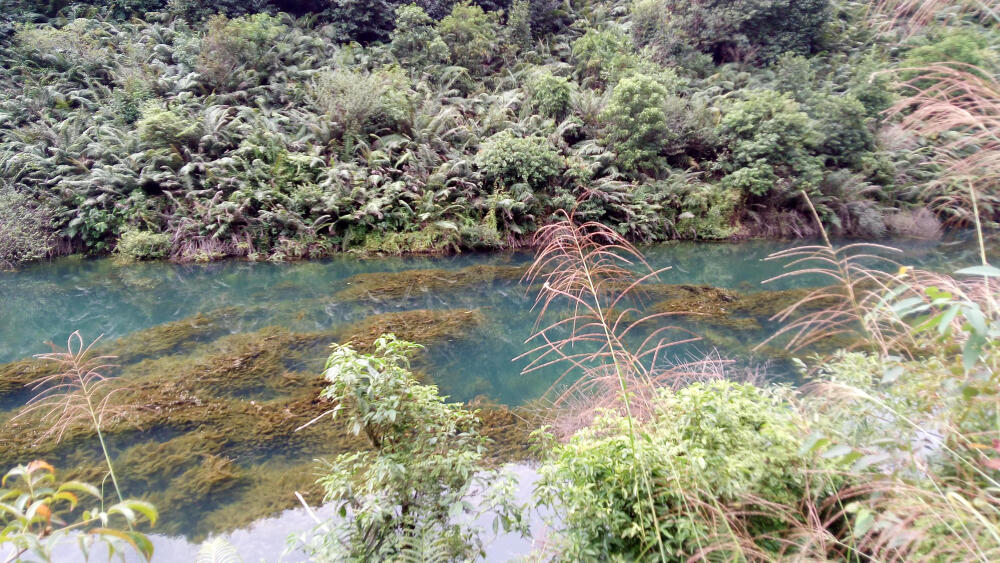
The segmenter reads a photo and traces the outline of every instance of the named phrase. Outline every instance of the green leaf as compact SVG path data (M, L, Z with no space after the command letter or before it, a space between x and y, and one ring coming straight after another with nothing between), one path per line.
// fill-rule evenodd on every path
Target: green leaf
M130 512L134 511L131 518L135 518L134 512L137 512L143 515L149 520L151 525L154 525L158 519L158 510L150 503L145 501L130 499L128 499L123 502L110 507L109 512L114 512L117 506L129 509Z

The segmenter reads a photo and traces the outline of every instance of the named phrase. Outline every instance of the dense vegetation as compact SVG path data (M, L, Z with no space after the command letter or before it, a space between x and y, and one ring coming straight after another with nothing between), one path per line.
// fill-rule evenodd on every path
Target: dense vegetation
M885 31L869 4L825 0L740 2L497 0L477 3L428 0L406 5L398 0L325 2L150 0L80 3L20 0L4 11L0 51L0 264L11 265L50 254L111 252L133 259L209 260L224 256L283 259L318 256L346 248L389 253L519 246L561 209L610 225L633 241L816 235L799 192L808 191L831 232L869 237L936 233L932 213L949 224L969 223L960 186L931 186L942 165L932 157L938 138L909 133L888 110L917 72L898 69L949 61L977 65L986 76L995 72L994 31L973 13L960 12L942 25L919 29L909 24ZM994 189L980 199L987 220L997 219Z
M345 248L390 253L535 244L537 255L523 279L536 294L539 315L525 372L562 363L577 379L551 389L537 416L551 424L532 434L540 465L532 499L552 517L546 541L533 555L550 561L613 560L994 561L1000 559L1000 346L1000 270L989 263L985 228L1000 219L996 2L708 1L421 3L334 1L321 3L123 0L104 7L23 1L4 17L0 261L10 265L56 253L114 251L119 260L309 257ZM309 340L337 339L322 375L326 386L295 380L311 396L284 409L295 420L360 443L323 466L318 484L340 517L324 522L298 497L318 526L291 542L317 560L466 560L483 554L483 538L470 519L491 510L497 528L525 532L525 510L511 501L512 484L489 467L479 411L444 399L410 369L408 357L420 347L392 336L386 323L361 322L361 332L312 334ZM781 324L771 339L794 353L822 341L842 349L796 362L808 384L796 390L739 372L717 357L668 363L663 352L677 343L660 313L626 308L657 276L631 241L814 233L822 242L777 252L791 276L826 280L770 319ZM16 467L0 482L0 543L12 556L50 557L52 545L74 531L152 555L139 521L159 516L150 503L124 498L104 432L139 403L164 399L148 392L120 405L110 366L74 333L66 350L40 356L56 366L19 362L7 370L37 393L14 419L30 426L32 451L68 434L98 441L113 494L73 480L58 485L52 466L40 461ZM872 244L833 245L829 235L934 234L942 223L975 226L979 263L948 274L915 270L880 257L892 249ZM474 311L410 311L431 325L460 332ZM118 499L109 509L77 510L79 499ZM253 377L282 377L280 361ZM294 348L291 337L272 346Z

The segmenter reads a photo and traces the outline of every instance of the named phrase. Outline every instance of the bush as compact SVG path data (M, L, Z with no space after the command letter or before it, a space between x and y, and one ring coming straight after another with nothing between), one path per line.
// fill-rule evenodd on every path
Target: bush
M154 104L148 104L142 112L142 116L136 125L140 140L145 147L156 149L176 149L198 140L201 135L201 128L200 124L192 120L184 118L173 111Z
M866 116L866 108L857 98L850 94L833 95L820 93L815 95L810 101L809 113L814 117L818 131L824 139L817 149L822 153L830 156L833 164L841 166L860 166L862 155L875 150L875 141L871 126Z
M503 187L511 186L518 183L524 183L535 189L540 189L561 172L563 166L563 162L554 146L546 139L540 136L518 137L510 130L506 130L492 136L484 142L475 158L477 166L485 173L488 184Z
M637 74L629 78L622 79L614 88L610 102L600 117L607 124L604 135L604 139L608 146L617 153L617 163L622 169L630 171L661 169L664 163L660 153L670 134L664 109L667 99L668 93L665 87L651 77L641 74Z
M633 62L634 55L631 43L626 36L615 29L600 31L593 29L588 29L585 34L575 41L572 46L572 52L577 70L582 76L599 79L603 83L612 83L624 69L629 67Z
M541 114L558 120L564 117L571 103L573 89L572 85L568 79L556 76L546 71L538 74L529 81L528 88L532 106Z
M531 15L531 7L528 0L514 0L508 13L506 24L507 41L517 49L525 50L530 49L532 42Z
M366 133L376 133L383 129L396 129L407 118L409 82L398 66L395 72L391 70L368 71L343 69L320 71L314 75L305 88L305 100L329 122L331 132L343 139L348 148L345 153L350 155L350 148L356 140L366 138ZM323 143L331 139L320 138Z
M806 54L815 50L823 30L823 26L830 16L829 0L711 0L700 2L690 2L686 0L643 0L633 9L633 35L640 46L652 45L663 57L680 57L690 49L711 54L716 62L751 60L767 63L787 52Z
M286 30L277 18L264 14L255 14L250 16L239 17L231 19L221 15L210 18L207 23L207 32L202 40L200 53L197 63L197 70L210 86L226 90L238 87L247 77L246 69L261 70L264 65L264 55L273 45L275 39Z
M962 29L953 31L945 34L935 41L915 48L910 51L902 63L902 68L918 68L940 63L960 63L980 68L986 68L997 62L997 57L990 47L988 37L980 32ZM913 77L913 72L908 75Z
M5 188L0 188L0 269L13 268L22 263L44 258L51 250L52 238L49 232L50 220L47 213L34 204L27 195Z
M721 240L731 238L738 230L733 217L739 204L743 201L742 194L738 191L711 184L700 184L686 187L676 195L676 205L680 212L674 227L678 237L708 240Z
M422 8L413 4L408 4L397 9L395 27L391 37L390 49L397 58L415 68L425 67L429 65L446 63L450 57L450 52L447 45L442 39L435 23Z
M401 556L423 541L432 541L442 560L470 560L483 553L477 529L469 523L477 513L466 497L474 492L485 492L486 501L494 504L499 524L506 530L521 526L521 514L506 495L508 483L486 468L483 458L486 440L479 432L477 415L456 403L447 403L434 386L417 384L410 372L408 356L419 346L385 335L375 340L373 354L360 354L348 346L334 345L323 375L329 384L320 395L336 403L335 413L342 413L349 432L366 437L371 449L342 454L324 469L325 474L319 481L325 491L325 501L337 505L340 517L321 526L305 546L312 560L337 561L408 560Z
M474 74L481 74L485 64L496 56L498 48L498 35L499 23L496 13L487 13L479 6L466 1L455 5L450 14L439 22L438 28L451 53L452 62L468 69Z
M814 454L799 453L805 422L787 402L787 393L779 388L768 390L750 385L721 381L707 384L698 383L675 392L665 390L655 404L655 416L637 429L645 438L635 440L635 451L630 445L628 420L615 414L606 414L572 437L567 444L556 446L541 468L536 494L541 505L554 511L558 560L645 560L644 548L655 544L656 527L636 518L637 507L649 505L644 488L639 485L643 469L657 486L652 492L662 540L669 561L685 561L700 549L704 538L725 536L722 514L743 514L739 518L755 538L787 526L763 507L769 502L793 507L812 494L821 494L829 488L810 478L808 471L825 466Z
M823 160L812 154L823 138L815 129L815 124L789 95L767 90L756 90L748 93L744 99L736 102L726 109L716 132L728 149L728 153L719 159L717 167L724 172L723 185L757 196L772 194L788 194L799 189L814 189L823 178Z
M121 233L114 251L120 260L129 262L136 261L161 259L169 256L171 249L171 240L169 235L136 229L128 229Z

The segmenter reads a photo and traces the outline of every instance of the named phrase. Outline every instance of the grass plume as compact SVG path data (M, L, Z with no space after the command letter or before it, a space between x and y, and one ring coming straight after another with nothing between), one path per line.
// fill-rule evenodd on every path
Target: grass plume
M60 368L58 372L44 376L30 383L29 387L35 394L14 419L38 415L39 422L48 428L42 435L43 439L54 438L58 443L69 429L81 423L90 425L97 435L119 503L124 500L102 430L105 420L118 411L110 399L123 389L105 374L113 367L111 356L98 356L93 354L93 348L99 342L100 337L85 346L82 336L77 330L68 337L66 349L59 349L53 345L51 353L36 355L38 359L56 363Z

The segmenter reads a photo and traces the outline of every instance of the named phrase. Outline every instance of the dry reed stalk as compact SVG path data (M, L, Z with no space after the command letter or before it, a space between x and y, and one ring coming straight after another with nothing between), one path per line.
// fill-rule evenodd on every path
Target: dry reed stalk
M42 434L42 439L54 438L59 443L67 430L81 423L91 425L98 437L112 482L120 502L124 501L102 431L103 424L108 417L124 411L111 403L112 397L123 390L115 381L104 374L114 366L109 361L115 358L111 356L92 356L92 350L101 338L99 337L85 347L81 334L77 331L68 336L66 349L61 350L52 344L52 353L37 355L36 358L57 363L61 367L57 373L39 378L27 386L36 393L11 421L37 416L37 422L48 427Z
M814 217L823 234L823 244L802 246L772 253L765 260L789 260L784 268L793 268L789 272L764 280L765 284L784 279L805 276L816 276L828 280L830 284L813 290L800 300L777 313L772 319L783 323L782 328L755 348L760 348L779 338L789 337L786 348L796 351L833 337L853 334L875 343L882 352L889 351L889 336L885 333L883 325L872 317L871 312L877 308L895 277L878 267L899 267L897 263L878 253L900 253L898 249L882 245L863 243L852 244L837 248L832 244L813 208ZM802 313L805 307L824 303L831 304L818 310Z
M888 33L903 27L903 37L908 38L946 14L956 17L971 15L985 23L991 21L1000 22L1000 0L877 0L869 4L868 19L883 33Z
M978 206L984 206L988 216L995 216L1000 210L1000 198L997 194L997 187L1000 183L1000 83L993 76L975 67L958 63L942 63L920 68L901 70L916 73L915 77L902 84L907 95L887 111L887 115L900 117L903 130L938 141L934 146L935 160L943 172L925 186L925 192L933 209L950 223L965 226L973 224ZM983 200L977 203L975 197L977 192Z

